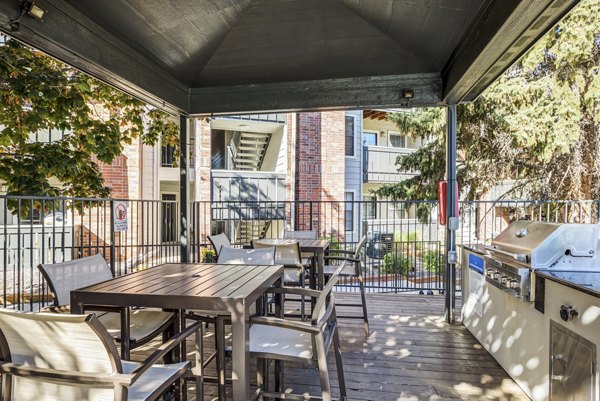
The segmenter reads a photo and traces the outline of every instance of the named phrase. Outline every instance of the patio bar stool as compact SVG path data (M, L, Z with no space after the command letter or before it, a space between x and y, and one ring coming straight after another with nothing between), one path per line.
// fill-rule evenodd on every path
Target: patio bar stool
M315 307L312 313L310 321L306 322L267 316L259 316L251 319L250 338L250 355L257 358L257 382L262 397L282 399L321 399L325 401L332 401L332 397L327 360L327 354L332 344L334 349L340 394L340 400L345 401L347 396L336 314L334 296L332 291L344 266L339 266L337 271L333 273L323 291L288 287L269 289L268 293L301 295L315 299ZM274 393L269 391L267 378L268 372L269 360L288 361L294 361L316 366L319 370L321 389L321 398L312 397L306 394ZM279 390L284 386L280 383Z
M212 246L215 252L216 258L218 262L218 260L220 253L222 247L231 247L231 243L229 239L226 234L222 233L219 234L215 235L210 235L209 234L208 239Z
M215 315L214 311L191 310L187 317L194 320L198 320L207 323L213 323L215 327L215 351L205 361L201 350L202 359L198 362L199 375L201 378L201 385L208 380L204 373L205 368L214 360L216 361L218 396L220 401L225 399L227 378L226 379L225 352L225 326L231 323L231 318L229 314L225 313L220 313ZM275 265L275 251L274 247L258 249L245 249L222 246L220 250L218 263L223 264L258 265ZM197 401L203 401L203 396L197 395ZM202 351L203 343L202 339L200 345Z
M306 284L307 273L306 266L303 262L299 242L291 239L289 243L279 244L275 245L275 264L284 266L284 286L294 286L304 288ZM252 243L253 248L269 248L274 246L268 243L263 243L259 240L254 240ZM300 316L303 320L305 316L305 296L300 296Z
M283 235L283 239L308 240L318 240L318 232L315 230L284 230ZM307 253L305 252L301 254L303 265L304 263L305 269L316 269L316 259L312 253ZM310 287L315 289L316 283L311 282ZM311 274L310 277L314 277Z
M40 264L38 268L48 285L53 296L54 306L48 307L43 311L59 313L70 313L70 291L112 279L113 275L103 256L99 253L91 256L53 264ZM130 336L128 348L132 349L143 345L155 338L158 334L165 333L175 318L174 313L153 309L147 309L135 309L130 311ZM99 321L104 325L115 341L121 341L121 308L108 308L100 306L90 306L87 310L95 311ZM122 344L123 359L130 359L126 352L125 352Z
M361 304L349 303L338 303L337 306L354 307L362 307L362 316L348 315L337 316L338 318L353 319L362 319L364 323L365 335L369 337L369 325L366 301L364 280L361 269L361 254L367 240L365 235L359 241L354 251L346 250L331 249L325 257L324 276L330 279L340 266L344 266L338 275L341 277L351 277L357 280L360 288L361 300Z
M27 313L9 310L0 310L0 350L4 359L0 362L2 378L3 401L41 400L46 401L92 401L103 400L126 401L150 401L158 399L190 370L190 362L166 364L156 364L165 356L190 336L198 333L201 323L194 324L163 344L140 363L126 361L121 359L109 333L94 314L80 315L45 313ZM181 388L176 387L176 399ZM184 401L187 396L184 384Z

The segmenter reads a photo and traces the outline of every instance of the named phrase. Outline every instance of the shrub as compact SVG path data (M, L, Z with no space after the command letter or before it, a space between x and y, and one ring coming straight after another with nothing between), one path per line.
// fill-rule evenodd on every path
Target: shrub
M216 254L214 250L207 248L203 248L201 251L200 260L201 258L201 263L212 263L216 262Z
M383 259L383 264L380 268L380 274L406 274L413 268L412 260L400 253L394 252L390 252L385 255Z
M439 274L441 269L442 261L442 255L439 251L427 250L423 255L423 266L426 271L431 272L435 274Z

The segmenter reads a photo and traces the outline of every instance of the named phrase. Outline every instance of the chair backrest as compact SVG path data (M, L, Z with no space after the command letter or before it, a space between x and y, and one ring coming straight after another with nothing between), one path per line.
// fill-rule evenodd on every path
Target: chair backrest
M27 367L36 367L43 371L51 369L62 371L101 374L114 374L123 372L122 367L115 344L107 331L94 315L49 314L43 313L34 314L0 309L0 349L4 362ZM90 388L94 386L77 386L52 382L28 371L24 376L15 372L12 383L12 400L52 400L71 401L91 399L113 400L114 388Z
M70 291L108 280L114 278L108 265L101 254L97 254L92 256L54 264L40 264L38 268L44 277L50 288L54 296L55 306L70 305Z
M318 237L318 232L314 230L306 231L294 231L284 230L283 237L285 239L309 240L316 240Z
M210 242L216 253L218 259L221 249L221 247L231 247L231 243L229 239L226 234L222 233L215 235L209 235L208 238Z
M332 292L335 285L336 285L341 273L344 269L344 265L342 263L337 269L330 277L327 283L321 292L315 303L311 319L312 324L316 324L325 314L330 304L334 302Z
M237 264L260 265L275 265L275 247L270 247L258 249L244 249L228 247L222 247L219 257L219 263L228 264Z
M275 245L275 264L280 264L286 266L302 266L302 259L300 250L300 246L298 241L290 241L289 243L279 244ZM254 248L269 248L274 245L261 243L262 241L258 240L252 242Z
M357 245L355 251L354 258L360 260L361 256L362 249L363 249L367 241L367 237L366 236L362 236Z

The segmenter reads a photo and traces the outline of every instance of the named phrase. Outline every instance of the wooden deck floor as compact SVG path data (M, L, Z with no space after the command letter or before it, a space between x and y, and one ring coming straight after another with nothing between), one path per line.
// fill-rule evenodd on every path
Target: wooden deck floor
M371 336L365 339L361 321L340 319L340 331L349 401L369 401L472 400L530 400L516 384L462 325L448 326L443 319L444 296L397 295L393 294L369 294L367 299L371 325ZM315 368L289 364L285 364L285 386L294 392L319 394L319 375ZM329 360L334 397L339 396L334 358L331 352ZM210 400L216 395L215 386L207 385L205 389L205 399ZM354 294L338 294L338 300L354 298ZM136 353L136 359L142 357L147 351L143 349ZM339 308L338 315L343 315L349 311ZM190 391L190 400L195 400L194 393Z

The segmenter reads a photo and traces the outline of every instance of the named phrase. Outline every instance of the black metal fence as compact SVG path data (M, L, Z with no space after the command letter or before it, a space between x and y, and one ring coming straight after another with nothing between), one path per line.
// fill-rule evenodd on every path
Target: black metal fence
M199 262L211 257L211 250L208 244L207 235L225 232L236 246L248 245L255 238L279 238L285 230L316 230L321 238L330 239L333 247L353 250L362 235L368 236L362 263L363 274L369 291L416 291L428 293L444 290L445 264L445 227L438 223L436 201L401 202L387 201L356 201L352 202L196 202L192 204L192 235L191 248L193 261ZM458 244L488 243L512 222L518 220L528 220L552 222L599 223L599 201L504 201L460 201L460 217L461 225L458 235ZM357 290L357 282L349 279L341 282L340 288L349 291Z
M207 241L207 235L225 232L236 246L248 245L253 238L281 238L284 229L297 230L316 230L321 238L330 239L333 248L353 249L364 234L368 239L362 258L362 269L368 292L420 291L425 292L443 291L445 274L444 251L445 228L437 222L437 202L356 201L352 202L193 202L190 209L190 259L195 262L210 261L213 253ZM2 196L0 200L0 262L2 266L0 302L2 306L30 310L49 301L48 291L36 267L41 263L55 263L98 253L103 254L116 276L166 262L179 262L180 256L178 204L174 201L18 197ZM487 243L513 221L520 220L584 223L599 223L599 201L479 201L460 203L461 226L458 235L458 244ZM358 283L348 278L340 283L339 290L355 291Z
M179 243L168 239L177 238L178 212L178 204L172 201L125 200L81 198L48 198L0 196L0 262L2 266L2 275L0 285L0 302L2 306L31 310L50 301L47 288L37 268L39 264L56 263L99 253L103 255L116 276L162 263L179 261Z

